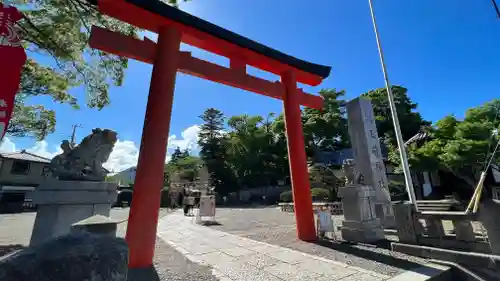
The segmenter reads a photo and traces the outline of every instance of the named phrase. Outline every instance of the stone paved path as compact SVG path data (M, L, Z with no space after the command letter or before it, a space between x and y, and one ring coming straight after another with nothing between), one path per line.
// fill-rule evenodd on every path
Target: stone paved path
M193 217L184 217L181 212L175 212L161 219L158 226L158 237L194 262L212 267L212 274L222 281L230 281L261 280L272 281L315 280L319 281L328 280L355 281L377 281L388 280L390 276L363 269L327 259L278 246L256 241L195 224Z
M243 209L229 208L217 208L216 220L219 224L210 225L209 227L214 229L266 243L321 257L327 259L347 264L386 275L397 276L404 273L409 270L413 270L420 267L427 266L428 261L415 257L392 251L384 247L374 247L370 245L357 244L347 244L340 241L318 241L318 243L309 243L298 240L296 234L296 226L294 214L290 213L282 212L278 209L270 207L265 208L247 208ZM339 225L342 218L334 217L335 224ZM337 233L336 238L341 239L341 234Z

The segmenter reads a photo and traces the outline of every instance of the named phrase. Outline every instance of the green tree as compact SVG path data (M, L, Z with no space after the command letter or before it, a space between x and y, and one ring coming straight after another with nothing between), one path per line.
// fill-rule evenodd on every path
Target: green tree
M170 161L172 163L177 163L179 160L184 159L190 156L189 150L188 149L182 150L181 151L180 147L176 147L174 151L171 156Z
M430 126L431 122L424 120L420 113L416 111L418 105L410 100L407 94L407 89L400 86L392 86L392 90L394 97L403 139L406 141L420 131L422 127ZM391 113L387 97L387 92L385 88L377 88L379 89L372 90L362 95L362 96L370 99L372 103L379 137L383 138L388 145L396 146L396 141Z
M174 159L174 156L172 154L172 158L165 166L165 172L167 187L170 183L170 179L172 178L172 173L177 173L181 180L194 181L198 176L199 167L204 163L199 157L188 155L185 150L184 152L181 152L181 157Z
M338 199L337 194L338 188L344 185L344 180L337 178L333 172L333 170L329 168L322 165L317 164L313 164L313 165L309 167L309 176L312 189L319 189L326 190L328 194L327 196L329 201L337 201Z
M342 105L344 102L341 98L345 95L345 91L338 91L335 89L322 89L319 93L324 99L324 108L320 110L309 108L305 108L302 112L302 121L306 152L309 158L313 157L316 151L325 149L332 150L342 149L348 147L349 143L348 138L347 123L345 111ZM274 121L273 128L279 139L286 145L285 128L284 115L280 114Z
M476 187L480 174L484 169L486 160L491 156L491 152L499 137L491 133L500 128L500 100L498 99L474 108L468 109L463 120L459 120L453 116L447 116L440 120L430 129L431 139L418 147L409 146L410 163L413 169L426 171L439 169L450 173L460 179L470 187ZM497 153L495 161L500 159Z
M336 150L346 148L349 143L348 139L347 122L345 111L342 105L344 101L341 98L345 96L345 91L338 91L335 89L323 89L318 93L324 98L324 106L322 110L320 110L309 108L304 108L302 116L304 134L308 155L312 156L314 151L326 149L331 150Z
M226 149L227 141L224 131L225 118L222 112L214 108L208 108L200 117L204 122L201 126L198 138L198 143L200 147L200 157L206 165L211 178L211 183L219 194L225 195L235 190L236 187L234 177L231 170L228 165Z
M238 181L240 186L249 188L276 184L277 180L283 180L285 175L283 171L287 164L284 160L286 153L286 146L278 140L278 136L273 130L273 122L274 114L272 113L265 117L243 115L231 117L228 121L228 125L231 130L228 135L228 159L231 167Z
M136 28L100 14L95 6L86 1L80 0L17 0L12 2L25 16L19 23L19 26L29 58L24 67L22 73L19 93L16 99L13 118L7 130L10 135L17 136L34 136L40 140L55 130L56 118L54 111L41 105L25 105L26 101L31 97L40 96L50 97L55 103L63 103L68 104L74 108L79 108L81 102L69 92L74 87L84 87L87 97L84 103L91 108L101 109L110 103L109 94L109 89L111 85L122 86L124 78L124 72L128 65L127 59L92 49L88 46L91 25L104 27L127 35L138 36L138 28ZM177 5L178 1L168 0L172 4Z

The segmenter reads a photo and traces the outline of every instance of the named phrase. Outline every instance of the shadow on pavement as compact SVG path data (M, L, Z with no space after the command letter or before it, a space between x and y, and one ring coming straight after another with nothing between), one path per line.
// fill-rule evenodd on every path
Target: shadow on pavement
M1 260L4 256L26 248L25 246L18 244L12 244L8 245L0 245L0 258Z
M363 249L359 247L355 244L335 241L324 239L326 240L318 240L315 244L335 250L341 252L359 257L369 260L371 260L388 265L406 270L414 269L422 266L422 264L417 263L395 256L389 254L394 252L385 253L380 251L375 250L377 248L390 249L390 241L381 242L376 245L362 245L367 247L367 249ZM374 250L370 250L369 247L372 247Z
M199 224L201 225L206 226L222 226L222 224L216 221L203 221Z
M129 269L127 277L127 281L160 281L160 278L156 269L154 266L150 266L152 267L137 269Z

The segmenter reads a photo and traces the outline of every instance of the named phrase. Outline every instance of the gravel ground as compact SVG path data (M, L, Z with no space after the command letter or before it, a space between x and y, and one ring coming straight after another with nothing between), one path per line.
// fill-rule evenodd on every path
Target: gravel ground
M300 241L296 239L295 221L293 213L282 212L275 207L269 208L259 208L237 209L221 208L217 209L216 221L221 225L215 225L209 226L219 230L246 237L255 240L285 247L355 266L392 276L402 273L406 270L417 268L425 264L425 260L411 256L391 251L385 247L377 247L370 245L355 245L344 243L337 241L326 241L315 243L308 243ZM336 225L340 218L336 217L335 220Z
M160 239L157 239L154 261L154 265L152 268L140 270L130 270L128 278L129 281L188 281L194 280L201 281L214 281L219 279L212 275L212 270L210 267L199 265L188 260L181 254ZM24 248L28 245L36 213L22 213L20 214L4 214L0 215L0 258L5 255L17 250ZM112 210L111 217L121 220L128 218L128 208L117 208ZM123 223L118 226L117 236L123 237L125 236L127 224ZM165 209L160 210L160 218L170 213Z

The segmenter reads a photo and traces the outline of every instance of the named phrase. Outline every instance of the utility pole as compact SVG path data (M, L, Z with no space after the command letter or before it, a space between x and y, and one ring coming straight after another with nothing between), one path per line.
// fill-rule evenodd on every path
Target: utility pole
M368 0L369 4L372 21L377 43L378 50L382 69L384 77L386 89L392 117L396 138L400 154L401 162L403 169L405 180L406 187L409 198L410 203L412 203L417 210L416 198L407 157L405 143L404 143L398 118L397 111L395 104L390 82L388 76L383 53L380 41L378 29L372 3L372 0Z
M73 148L76 145L75 140L76 130L77 128L81 128L83 127L79 124L76 124L72 125L72 133L70 143Z

